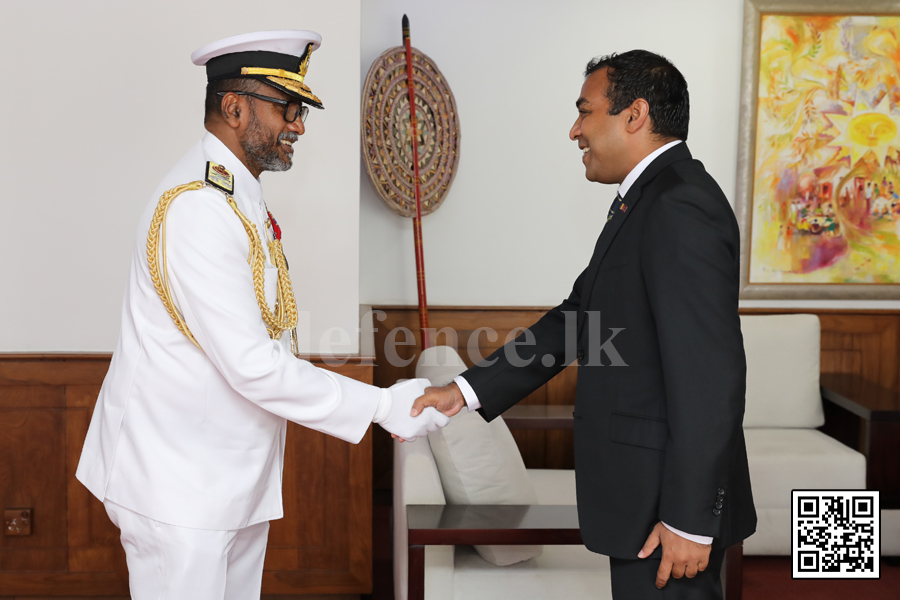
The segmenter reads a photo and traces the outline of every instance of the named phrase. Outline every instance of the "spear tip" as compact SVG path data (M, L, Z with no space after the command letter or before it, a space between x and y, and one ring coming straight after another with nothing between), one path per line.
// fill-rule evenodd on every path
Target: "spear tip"
M409 20L406 14L404 14L402 20L402 27L403 37L404 43L410 37Z

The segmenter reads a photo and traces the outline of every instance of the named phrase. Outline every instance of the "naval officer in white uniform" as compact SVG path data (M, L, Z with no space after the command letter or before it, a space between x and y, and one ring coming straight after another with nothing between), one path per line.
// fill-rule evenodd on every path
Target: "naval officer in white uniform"
M192 55L193 63L206 66L208 80L204 137L164 176L141 219L123 309L121 334L95 408L76 476L105 505L125 547L132 597L136 600L245 600L259 597L269 521L283 517L281 488L286 419L357 444L374 420L395 435L409 439L445 425L449 420L437 411L412 419L409 408L429 382L415 379L384 390L317 368L293 355L290 346L298 316L280 242L281 230L267 210L258 178L262 172L288 170L310 106L323 107L304 81L312 52L321 45L321 36L310 31L278 31L240 35L207 45Z

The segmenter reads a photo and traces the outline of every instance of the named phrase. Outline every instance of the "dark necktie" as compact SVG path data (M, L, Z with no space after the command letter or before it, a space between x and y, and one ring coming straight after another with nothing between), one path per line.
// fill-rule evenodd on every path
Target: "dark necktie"
M624 212L627 208L624 204L623 199L617 194L615 199L609 210L607 217L607 222L611 221L614 216L617 212Z

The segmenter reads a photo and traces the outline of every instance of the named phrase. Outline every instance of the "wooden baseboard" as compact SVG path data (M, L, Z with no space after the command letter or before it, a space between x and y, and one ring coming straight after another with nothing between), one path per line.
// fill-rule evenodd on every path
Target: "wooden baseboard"
M0 507L33 509L33 534L25 537L0 537L0 596L117 596L124 598L128 595L127 572L118 534L101 505L74 477L93 408L112 355L99 353L0 354ZM271 524L262 592L278 598L354 598L372 591L372 507L371 432L356 446L289 422L286 447L283 489L285 517ZM371 357L344 357L342 365L311 355L313 364L370 384L374 378Z

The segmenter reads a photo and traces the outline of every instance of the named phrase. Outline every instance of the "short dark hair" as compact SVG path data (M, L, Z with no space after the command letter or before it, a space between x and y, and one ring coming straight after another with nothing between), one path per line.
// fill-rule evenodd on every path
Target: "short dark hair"
M689 97L686 80L674 65L663 56L644 50L634 50L620 54L612 54L592 59L587 65L584 77L606 67L609 83L606 95L610 103L609 115L616 115L632 105L635 100L642 97L649 105L649 114L652 132L661 138L674 138L686 141L688 136L689 120Z
M221 109L223 97L218 95L219 92L235 91L246 92L256 92L261 84L256 79L250 78L233 78L208 82L206 90L204 123L209 123L213 118L221 115Z

